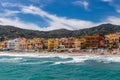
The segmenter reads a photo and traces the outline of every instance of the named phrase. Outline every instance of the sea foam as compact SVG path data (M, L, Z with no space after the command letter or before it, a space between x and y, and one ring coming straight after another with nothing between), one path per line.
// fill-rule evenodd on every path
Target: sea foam
M23 59L21 58L0 58L0 62L10 62L8 63L12 62L17 63L15 62L19 62Z
M72 60L68 61L63 61L55 62L55 64L62 64L75 63L83 63L85 61L90 60L94 60L98 62L110 63L113 62L120 62L120 56L110 55L81 55L83 56L79 55L77 56L68 56L68 58L72 58Z
M77 63L81 63L88 60L95 60L95 61L108 63L113 62L120 62L120 56L118 55L96 55L82 54L83 55L79 54L56 54L58 53L54 54L48 54L50 53L44 54L45 53L38 54L32 53L34 54L30 53L31 54L27 53L23 54L24 53L18 53L20 54L15 53L11 54L13 53L0 53L0 56L10 56L15 58L9 58L11 59L5 58L0 58L0 62L18 62L16 61L20 62L18 61L23 60L23 56L25 60L26 57L33 58L52 58L56 57L62 59L68 59L68 60L63 61L65 60L54 61L54 64L62 64ZM33 63L22 63L25 64L41 64L41 62L35 62ZM71 59L69 61L68 57L69 58Z

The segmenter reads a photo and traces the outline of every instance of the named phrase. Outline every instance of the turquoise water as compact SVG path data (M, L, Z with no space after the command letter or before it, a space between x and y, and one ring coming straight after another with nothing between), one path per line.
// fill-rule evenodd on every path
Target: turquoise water
M37 55L15 55L3 54L1 55L0 56L0 80L120 80L120 56L104 56L86 55L63 55L61 54L57 55L53 54L49 55L45 54Z

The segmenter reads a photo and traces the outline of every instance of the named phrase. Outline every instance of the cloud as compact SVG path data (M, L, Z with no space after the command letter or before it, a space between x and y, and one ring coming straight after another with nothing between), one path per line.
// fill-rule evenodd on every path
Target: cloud
M85 10L88 10L89 3L86 1L77 1L73 2L74 5L83 6Z
M29 6L23 6L21 10L23 12L21 13L27 14L31 14L38 15L44 19L48 22L50 26L47 27L46 30L50 30L57 29L65 28L71 30L79 29L91 27L97 25L96 23L89 21L83 20L73 19L69 19L65 17L59 17L55 15L50 14L45 11L44 11L41 9L31 5L32 6L27 7Z
M104 2L112 2L114 0L101 0Z
M90 21L81 20L75 19L69 19L65 17L59 17L55 15L50 14L40 8L36 7L31 5L32 6L22 6L22 5L18 7L20 8L19 11L6 10L3 12L6 12L1 14L8 14L5 16L0 16L1 17L0 20L0 24L5 25L10 25L15 26L21 28L27 29L38 30L45 31L59 29L63 28L71 30L73 30L85 28L91 27L97 25L97 24ZM37 25L33 23L28 22L24 22L18 18L18 17L14 19L15 16L18 16L16 15L21 13L22 14L28 14L37 15L45 20L49 25L48 27L42 27ZM13 15L14 15L14 17L10 17Z
M104 21L107 23L115 24L116 25L120 25L120 17L110 16Z
M116 9L117 12L120 13L120 9Z
M30 4L31 3L33 4L37 5L35 4L39 5L40 8L43 8L49 5L50 4L54 3L56 1L54 0L28 0Z
M16 16L16 14L22 13L20 11L16 11L8 10L4 10L4 12L2 13L0 13L0 17L7 17L11 16L9 17Z
M120 13L120 5L118 4L115 5L116 11L118 13Z
M118 13L120 13L120 3L119 5L120 1L114 0L101 0L104 2L108 2L109 4L110 5L116 9L114 10Z
M75 19L71 19L64 17L59 17L55 15L50 14L45 11L44 11L41 9L34 6L28 6L30 7L26 6L23 6L22 8L22 12L27 14L31 14L38 15L43 18L45 19L46 18L48 19L46 20L49 24L50 26L47 27L46 30L51 30L65 28L71 30L75 30L79 29L88 28L102 24L109 23L113 24L120 25L120 17L109 16L100 22L96 23L95 23L91 21L83 20Z
M46 4L44 5L49 4L50 4L54 2L56 0L29 0L30 2L38 4Z
M22 5L17 3L4 2L0 2L0 4L4 7L18 7Z
M26 29L37 30L42 30L43 28L42 29L38 26L36 24L23 22L20 20L19 19L19 18L12 19L6 18L0 18L0 24L3 25L9 25L14 26L20 28Z
M20 8L19 9L18 11L13 11L7 10L5 11L9 13L8 14L7 18L6 16L2 17L0 15L0 24L3 25L10 25L15 26L20 28L29 29L36 30L45 31L59 29L66 28L64 29L75 30L86 28L88 28L99 25L103 23L109 23L116 24L120 25L120 18L111 16L108 17L102 21L97 23L91 21L76 19L70 19L65 17L61 17L56 15L51 14L45 11L40 8L33 6L34 5L27 6L19 5L21 6L15 6ZM35 15L36 15L42 18L43 19L49 24L48 27L41 27L40 25L36 25L33 21L33 23L29 22L28 21L24 22L17 17L17 15L13 16L15 17L9 17L8 19L8 16L10 16L13 14L20 14L20 13L24 15L25 14L30 14L34 16Z

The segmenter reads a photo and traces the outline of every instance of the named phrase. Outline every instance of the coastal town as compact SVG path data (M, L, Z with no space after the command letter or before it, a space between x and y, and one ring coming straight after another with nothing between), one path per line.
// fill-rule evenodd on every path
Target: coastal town
M23 38L9 39L11 40L4 38L5 39L0 38L0 51L7 51L24 52L40 52L44 51L51 52L61 52L78 53L97 53L97 51L101 52L100 54L108 53L109 54L119 54L120 42L120 33L116 33L112 34L105 35L101 34L97 34L93 35L85 36L79 38L73 37L65 38L67 37L61 38L47 38L49 39L41 38L33 38L27 39L28 38Z

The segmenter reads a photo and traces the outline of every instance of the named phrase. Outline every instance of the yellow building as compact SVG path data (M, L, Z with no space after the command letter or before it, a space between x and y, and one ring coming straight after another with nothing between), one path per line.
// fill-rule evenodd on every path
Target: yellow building
M54 39L48 39L48 50L50 50L54 48Z
M119 40L119 33L113 33L115 34L110 34L105 36L109 39L109 44L110 42L109 46L112 46L114 48L118 48L119 44L118 46Z
M42 39L43 40L42 38L33 38L32 41L33 46L32 44L33 48L33 49L37 49L38 50L43 49Z
M74 47L77 49L80 49L80 45L81 45L80 39L75 39L74 43Z
M25 38L18 38L19 42L16 48L17 49L24 50L28 48L27 43L27 39Z
M60 44L59 39L54 39L54 48L58 48Z
M17 49L24 50L36 50L40 51L43 47L42 43L42 39L40 38L35 38L29 39L23 38L19 38L19 42L17 46Z
M115 33L117 34L110 34L105 36L108 37L110 42L116 41L114 42L119 42L119 34Z

